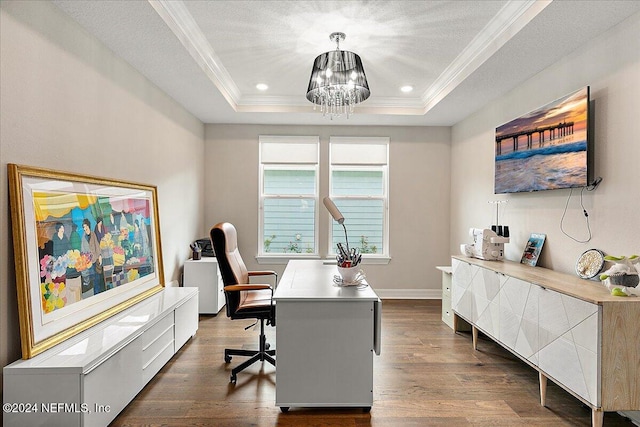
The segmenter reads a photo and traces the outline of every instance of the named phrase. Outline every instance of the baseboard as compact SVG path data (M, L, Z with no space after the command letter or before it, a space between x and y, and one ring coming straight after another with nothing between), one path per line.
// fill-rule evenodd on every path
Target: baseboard
M374 288L376 294L382 299L442 299L442 289L384 289Z

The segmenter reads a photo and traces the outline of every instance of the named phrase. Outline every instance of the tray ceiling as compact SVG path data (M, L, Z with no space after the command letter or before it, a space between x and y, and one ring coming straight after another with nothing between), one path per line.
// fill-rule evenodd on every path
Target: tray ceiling
M395 125L452 125L580 47L593 38L640 10L640 2L634 1L379 1L181 1L151 0L147 1L53 0L56 5L204 123ZM305 98L312 62L317 55L336 48L328 36L336 30L348 35L339 47L361 55L372 95L368 100L356 106L356 113L348 119L322 117ZM263 92L255 88L258 83L268 84L269 89ZM399 88L405 85L413 86L413 92L403 93Z

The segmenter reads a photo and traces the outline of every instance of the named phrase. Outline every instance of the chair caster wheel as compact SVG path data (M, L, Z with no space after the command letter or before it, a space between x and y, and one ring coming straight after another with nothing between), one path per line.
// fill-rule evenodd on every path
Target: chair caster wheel
M289 411L289 407L281 407L280 410L281 408L281 412L286 413Z
M232 357L227 355L226 354L224 358L225 362L226 363L230 363L232 359Z
M234 384L236 384L237 380L237 376L235 374L231 374L230 378L230 382Z
M270 349L270 345L269 343L265 343L265 349L268 350Z

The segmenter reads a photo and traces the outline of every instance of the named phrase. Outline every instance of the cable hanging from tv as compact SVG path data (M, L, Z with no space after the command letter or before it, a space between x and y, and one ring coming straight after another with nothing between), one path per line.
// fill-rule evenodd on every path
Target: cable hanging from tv
M589 217L588 213L584 205L583 200L583 195L585 190L590 191L594 191L602 181L602 177L597 177L593 182L586 186L581 188L580 197L580 203L585 219L588 236L587 240L581 240L572 236L565 231L563 225L564 221L567 211L570 200L573 192L573 188L571 189L561 218L560 225L560 229L562 233L573 240L578 243L586 243L590 241L592 237L592 233L590 228Z

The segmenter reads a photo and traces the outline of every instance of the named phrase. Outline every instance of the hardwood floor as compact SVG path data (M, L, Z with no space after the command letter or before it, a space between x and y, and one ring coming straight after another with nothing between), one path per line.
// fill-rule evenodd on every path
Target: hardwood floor
M537 372L490 340L480 337L478 351L473 351L470 333L455 333L440 320L440 300L384 300L383 307L382 355L374 357L374 403L370 413L364 413L359 409L291 408L290 413L284 414L275 406L275 368L266 363L256 364L239 374L236 386L229 383L230 369L246 358L236 357L229 365L223 362L224 347L240 348L257 346L258 331L243 329L251 322L231 321L222 312L217 316L201 316L197 333L113 422L112 426L390 426L591 426L591 410L550 381L547 393L547 407L540 407ZM616 413L605 413L604 426L633 426L632 422ZM275 342L275 329L268 328L269 342Z

